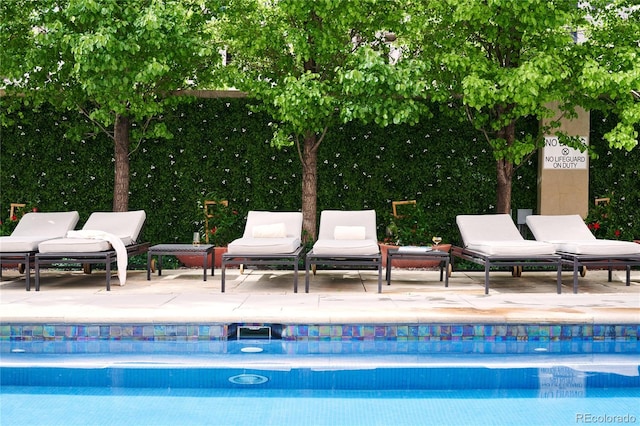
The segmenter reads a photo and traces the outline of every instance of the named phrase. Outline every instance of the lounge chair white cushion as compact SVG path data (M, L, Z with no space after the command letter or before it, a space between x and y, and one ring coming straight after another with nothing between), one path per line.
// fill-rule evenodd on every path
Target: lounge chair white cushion
M527 224L535 238L540 241L562 240L581 241L592 241L597 239L588 228L581 216L577 215L529 215L526 219Z
M279 212L257 211L249 211L243 237L232 241L228 246L227 253L236 255L258 255L287 254L295 252L301 245L302 223L302 212ZM285 235L281 237L282 233L282 225L285 229Z
M45 241L39 244L39 251L42 253L90 253L110 250L112 247L108 241L102 240L79 238L65 238L56 239Z
M459 215L456 219L463 241L465 248L487 255L522 257L540 255L554 254L556 250L553 244L538 241L524 240L509 214L495 214L493 215Z
M621 255L640 255L640 244L627 241L596 239L580 215L532 215L527 217L526 221L536 240L548 242L554 245L558 251L582 255L610 255L614 256Z
M486 255L495 256L516 256L521 257L552 254L555 252L555 247L551 244L543 243L535 241L525 240L521 240L519 241L476 241L467 245L466 248L470 250L482 253Z
M139 211L121 212L96 212L92 213L85 224L82 229L86 231L100 231L114 235L121 239L125 246L133 244L136 242L143 225L146 218L145 212L141 210ZM85 238L60 238L45 241L39 244L38 248L41 253L88 253L104 251L108 250L112 248L111 244L105 240L101 240Z
M337 240L365 240L365 226L336 226L334 230L334 238Z
M292 253L300 246L301 242L300 237L287 237L283 238L244 238L236 239L228 245L227 253L237 255L261 255L284 254Z
M376 240L365 239L353 240L345 240L325 239L323 240L317 240L313 247L313 253L317 255L322 255L336 257L348 255L374 255L380 252L378 244Z
M41 237L22 237L4 236L0 238L0 252L4 253L13 252L17 253L20 252L34 252L38 250L38 245L45 240Z
M27 213L23 216L10 236L6 236L0 237L0 252L30 252L37 251L39 243L49 239L59 238L64 236L68 231L73 229L79 220L79 215L77 211L71 211L69 212L31 212Z
M485 215L457 215L456 222L458 226L465 245L477 241L513 241L524 240L509 214L487 214Z
M139 209L138 211L116 212L96 212L92 213L85 224L82 229L87 230L103 231L117 236L122 239L125 245L129 245L137 241L143 226L146 219L145 211Z
M556 248L559 251L575 254L584 255L607 255L611 256L630 255L640 255L640 245L632 242L613 240L597 239L593 241L566 241L562 242L558 241L550 241Z
M318 236L318 240L325 239L334 239L335 229L338 226L365 226L365 239L377 241L376 228L376 215L375 210L343 211L338 210L325 210L321 212Z
M286 227L286 237L296 237L300 238L302 230L302 212L281 212L259 211L249 211L247 217L247 221L243 235L243 238L253 238L254 227L268 225L278 225L284 223Z
M286 227L284 223L275 223L277 224L259 225L254 226L252 230L252 234L253 238L286 238Z
M313 253L317 255L332 257L338 257L346 255L374 255L379 253L380 251L377 241L376 230L376 217L375 210L349 211L326 210L321 212L320 223L318 235L318 239L313 247ZM336 227L364 227L364 239L362 239L361 230L350 236L358 238L350 239L336 239Z

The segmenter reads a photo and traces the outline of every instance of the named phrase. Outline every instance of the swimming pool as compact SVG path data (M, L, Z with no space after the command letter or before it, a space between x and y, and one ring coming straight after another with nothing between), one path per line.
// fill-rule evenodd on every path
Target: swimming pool
M1 424L97 424L106 425L135 424L312 425L523 424L639 423L637 400L640 395L640 351L637 341L490 342L484 341L430 342L373 340L367 341L314 341L244 340L186 342L99 341L0 342L2 398L0 416Z

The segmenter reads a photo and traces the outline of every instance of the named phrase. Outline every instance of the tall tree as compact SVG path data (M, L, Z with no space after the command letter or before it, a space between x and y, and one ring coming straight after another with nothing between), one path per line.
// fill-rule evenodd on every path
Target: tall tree
M612 114L618 120L616 126L604 136L613 147L630 150L638 145L638 131L640 120L640 6L636 0L595 0L584 4L585 11L588 15L591 25L584 30L584 41L580 43L579 55L584 58L579 83L579 90L574 91L578 102L582 102L587 109L595 109Z
M542 134L556 131L551 126L538 134L522 134L517 131L519 121L532 115L540 119L552 117L551 102L557 101L564 116L572 117L576 106L598 106L593 100L609 93L609 97L623 96L625 111L636 110L634 119L630 117L617 139L630 148L634 143L629 133L638 121L637 107L630 90L634 87L628 80L621 87L611 75L603 76L620 66L636 73L635 82L637 88L638 58L638 34L625 27L626 57L620 59L616 47L620 39L613 36L609 38L611 51L598 58L577 41L576 30L597 28L598 23L588 20L590 11L579 6L578 2L562 0L533 0L523 1L501 0L434 0L427 2L418 1L406 3L406 24L397 27L398 39L404 45L402 60L425 69L425 95L445 106L448 110L469 120L483 133L496 161L497 185L496 212L509 213L511 206L511 186L515 170L543 144ZM559 134L568 145L583 149L578 139ZM606 18L620 26L620 16L607 12ZM591 35L606 35L608 31L596 30ZM635 49L635 65L631 63L633 55L628 49Z
M1 3L0 31L3 48L0 54L0 73L5 79L7 94L20 93L20 101L35 104L46 101L62 108L79 111L92 121L95 131L105 133L113 140L115 164L113 211L127 211L129 196L129 155L144 138L170 138L171 134L162 122L156 120L169 104L191 100L187 97L170 96L174 91L193 87L207 80L211 67L220 56L211 41L210 24L214 16L203 0L143 0L123 2L116 0L42 0L36 1L6 0Z
M389 62L389 48L386 36L390 22L398 17L397 3L372 0L356 0L339 2L326 0L311 1L289 0L268 1L248 0L229 1L228 15L220 22L218 34L227 46L230 57L230 84L260 100L262 106L275 119L273 145L295 144L302 164L302 205L304 238L314 240L316 236L318 148L333 125L355 119L375 121L383 125L390 122L411 121L423 107L421 103L399 102L399 98L409 98L417 95L408 87L396 87L396 73L384 66Z

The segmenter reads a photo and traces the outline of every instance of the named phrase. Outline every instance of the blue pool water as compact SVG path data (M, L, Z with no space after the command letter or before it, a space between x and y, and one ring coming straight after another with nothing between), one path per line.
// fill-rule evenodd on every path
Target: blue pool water
M637 389L597 390L587 397L552 399L540 399L535 391L520 390L508 392L490 391L388 391L275 390L269 391L227 389L151 389L130 388L120 389L98 388L36 388L10 387L2 392L1 425L260 425L513 425L572 425L596 422L585 420L599 416L627 416L629 420L616 423L637 424L640 418Z
M203 425L208 424L231 425L491 425L636 424L640 423L640 351L637 342L459 342L335 341L297 342L257 341L171 342L94 341L88 342L0 342L0 380L1 386L0 425Z

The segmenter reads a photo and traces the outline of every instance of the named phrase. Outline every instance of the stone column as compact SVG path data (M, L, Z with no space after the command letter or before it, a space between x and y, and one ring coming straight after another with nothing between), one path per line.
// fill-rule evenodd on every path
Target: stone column
M537 213L546 215L579 214L584 218L588 215L589 197L589 160L588 153L561 145L556 137L552 135L545 135L545 146L540 150L538 166L538 200ZM590 113L583 109L577 109L578 117L570 120L561 119L560 131L564 131L571 136L579 136L588 144L590 125ZM557 103L552 105L552 109L556 110ZM546 124L550 120L544 120ZM552 119L557 120L558 116Z

